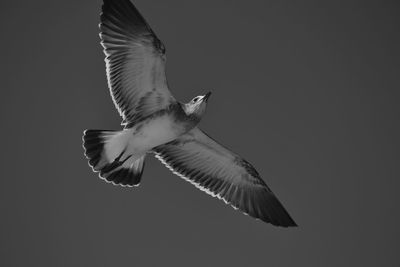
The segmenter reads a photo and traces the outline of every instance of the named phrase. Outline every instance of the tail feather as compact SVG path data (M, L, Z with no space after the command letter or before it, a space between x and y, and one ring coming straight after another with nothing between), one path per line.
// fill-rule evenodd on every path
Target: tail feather
M127 150L127 138L123 131L89 130L85 130L83 137L83 146L85 150L85 154L94 172L98 172L100 177L101 178L116 185L129 186L138 186L140 182L144 167L144 163L145 155L138 157L129 153Z

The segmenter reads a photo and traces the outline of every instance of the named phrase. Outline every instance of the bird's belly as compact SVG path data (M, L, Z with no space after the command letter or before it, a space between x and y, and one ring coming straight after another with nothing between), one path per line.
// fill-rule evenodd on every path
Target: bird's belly
M175 121L173 117L167 114L144 122L136 126L131 139L130 144L135 151L142 152L146 152L151 149L159 145L166 143L175 139L179 136L185 132L184 127Z

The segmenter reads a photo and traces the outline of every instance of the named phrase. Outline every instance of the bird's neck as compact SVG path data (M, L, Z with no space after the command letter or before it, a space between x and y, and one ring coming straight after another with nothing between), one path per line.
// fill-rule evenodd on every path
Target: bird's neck
M180 107L180 108L176 115L177 115L177 119L184 123L188 129L189 130L193 128L200 122L201 118L199 115L192 111L193 110L188 109L188 105L187 105L183 103L179 103Z

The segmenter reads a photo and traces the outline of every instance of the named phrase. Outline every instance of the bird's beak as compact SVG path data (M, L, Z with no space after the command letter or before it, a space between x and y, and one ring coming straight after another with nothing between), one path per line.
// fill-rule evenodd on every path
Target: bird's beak
M211 92L209 92L203 97L203 101L206 101L207 103L207 101L211 95Z

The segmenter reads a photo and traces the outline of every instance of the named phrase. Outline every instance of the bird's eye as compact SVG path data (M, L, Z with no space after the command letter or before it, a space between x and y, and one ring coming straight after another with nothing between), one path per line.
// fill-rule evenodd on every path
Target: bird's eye
M197 102L197 101L199 98L200 97L195 97L193 100L193 102Z

